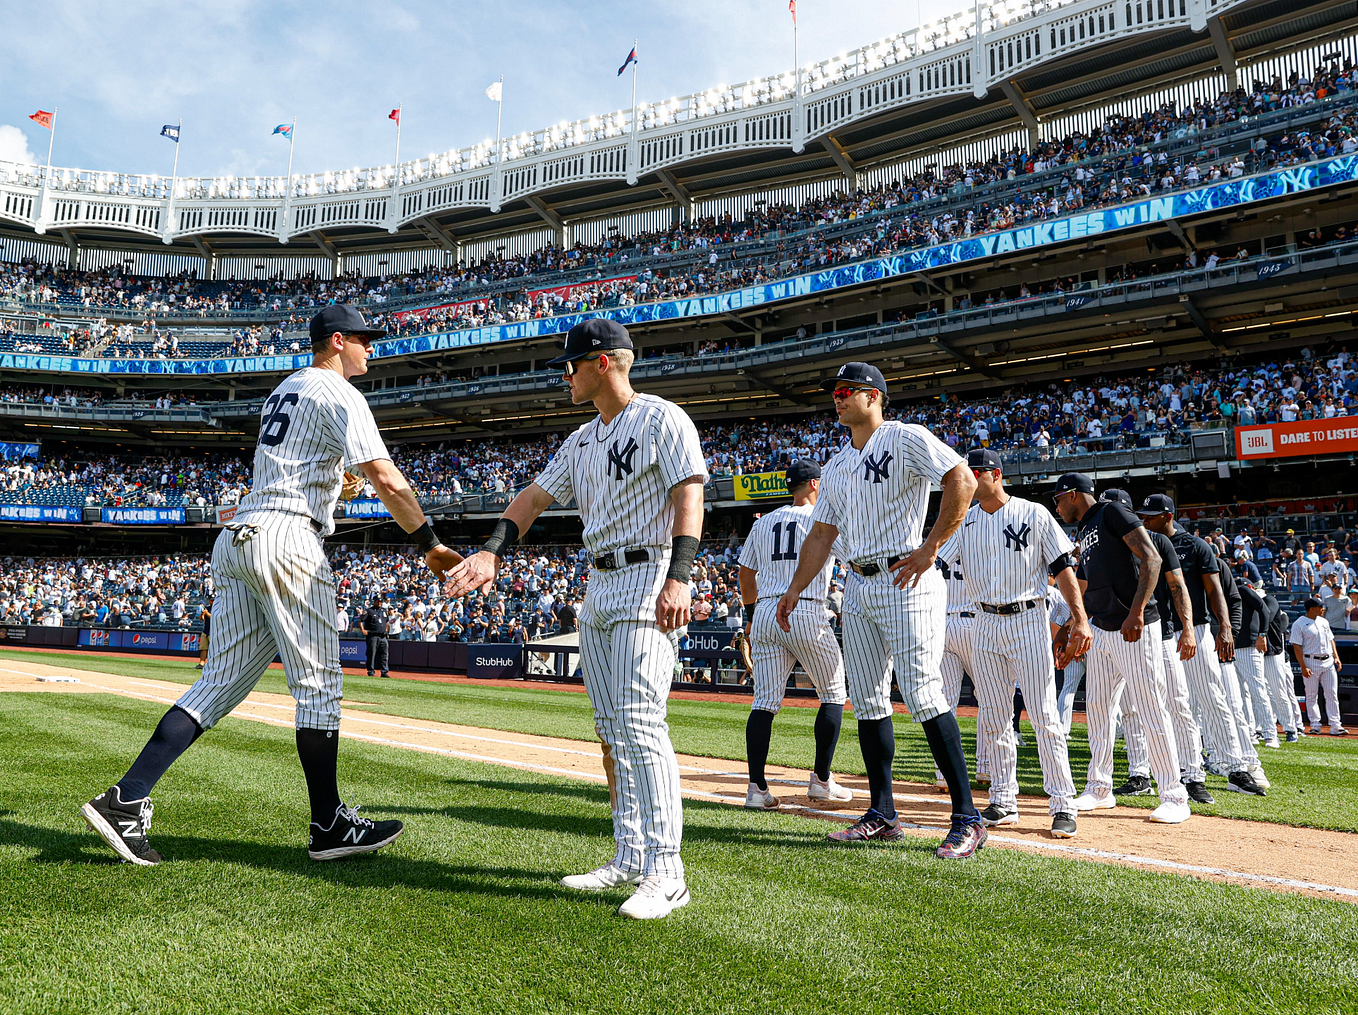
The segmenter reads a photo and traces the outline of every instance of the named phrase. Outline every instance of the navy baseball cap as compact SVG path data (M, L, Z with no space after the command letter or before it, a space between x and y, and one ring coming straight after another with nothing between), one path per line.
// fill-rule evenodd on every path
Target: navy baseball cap
M1077 472L1065 473L1057 479L1056 485L1052 493L1056 496L1072 490L1093 495L1095 491L1094 483L1087 475Z
M967 467L976 470L1002 470L1002 465L999 456L993 451L988 448L976 448L967 453Z
M1174 502L1167 494L1151 494L1145 498L1142 506L1136 513L1143 516L1149 517L1167 513L1173 513L1175 509Z
M1324 604L1322 600L1313 596L1307 598L1304 602L1304 606L1307 611L1313 608L1324 608Z
M792 489L821 476L821 467L813 461L805 460L797 460L785 472L785 481L788 488Z
M313 345L323 342L336 332L374 340L385 336L387 331L370 327L356 307L346 304L334 304L324 308L311 318L309 327L310 337Z
M825 390L832 390L841 384L852 384L874 388L884 393L888 392L886 382L881 370L868 363L855 361L847 363L840 367L834 378L824 381L821 386Z
M626 328L617 322L604 318L592 318L572 328L568 333L563 354L548 361L548 366L560 366L566 363L592 354L618 349L633 349L634 345Z
M1104 491L1099 500L1110 502L1115 502L1131 510L1135 506L1130 496L1126 491L1119 488L1111 488Z

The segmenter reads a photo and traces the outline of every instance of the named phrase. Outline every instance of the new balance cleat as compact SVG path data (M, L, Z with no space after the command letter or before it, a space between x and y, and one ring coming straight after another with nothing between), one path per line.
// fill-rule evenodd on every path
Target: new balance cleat
M82 806L81 813L89 827L102 837L123 861L139 865L156 865L162 861L162 856L149 846L148 835L154 808L149 798L124 802L121 798L121 789L116 785Z
M820 780L813 772L809 778L807 794L810 799L820 801L847 802L853 800L853 793L848 789L839 785L832 775L825 781Z
M979 815L960 815L954 814L952 818L950 831L935 852L936 856L943 859L962 859L971 857L984 846L988 836L983 820Z
M1215 799L1207 789L1204 783L1200 782L1185 782L1184 787L1191 801L1197 803L1206 805L1215 804Z
M854 844L872 841L890 842L899 841L904 838L904 832L899 823L899 818L887 819L874 809L869 809L863 816L847 828L829 833L826 837L828 841L835 843Z
M1227 790L1249 795L1266 796L1266 791L1255 779L1249 771L1232 772L1228 778Z
M325 828L312 821L309 828L309 854L312 860L322 861L373 852L389 844L403 833L403 822L396 820L376 821L357 815L358 806L348 807L342 803L337 809L329 827Z
M780 801L767 789L761 789L755 782L748 783L747 795L743 806L747 809L762 810L777 810Z

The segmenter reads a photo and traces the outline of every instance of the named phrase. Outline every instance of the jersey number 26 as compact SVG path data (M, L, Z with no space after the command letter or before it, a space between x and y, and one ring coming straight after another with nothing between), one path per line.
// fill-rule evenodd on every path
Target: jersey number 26
M293 391L280 396L274 393L265 403L259 438L259 443L271 447L279 445L284 439L291 422L287 407L297 405L300 397Z

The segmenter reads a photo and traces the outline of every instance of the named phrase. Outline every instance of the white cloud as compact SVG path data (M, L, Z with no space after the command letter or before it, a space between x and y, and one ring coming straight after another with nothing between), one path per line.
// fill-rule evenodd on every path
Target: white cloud
M20 128L10 125L0 125L0 162L37 163L37 158L29 147L27 136Z

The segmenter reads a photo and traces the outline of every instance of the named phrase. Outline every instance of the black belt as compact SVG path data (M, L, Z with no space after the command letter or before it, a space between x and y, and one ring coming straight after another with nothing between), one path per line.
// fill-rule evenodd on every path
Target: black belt
M971 619L975 617L975 613L970 611L960 611L946 614L949 617L958 617L967 619Z
M615 570L623 566L647 562L653 559L651 550L644 548L637 548L593 557L593 566L599 570ZM624 563L619 565L618 560L619 552Z
M1313 659L1319 661L1326 661L1330 659L1330 655L1314 655L1304 654L1304 658Z
M1043 600L1031 600L998 605L983 603L978 604L985 613L996 615L1016 615L1043 605Z
M778 600L782 598L781 596L766 596L757 598L756 603L771 600ZM798 598L798 602L822 602L812 597L807 597L803 596Z
M886 558L886 567L883 567L875 560L861 564L851 561L848 566L856 573L863 577L872 577L890 569L894 565L900 561L905 559L905 555L894 555Z

